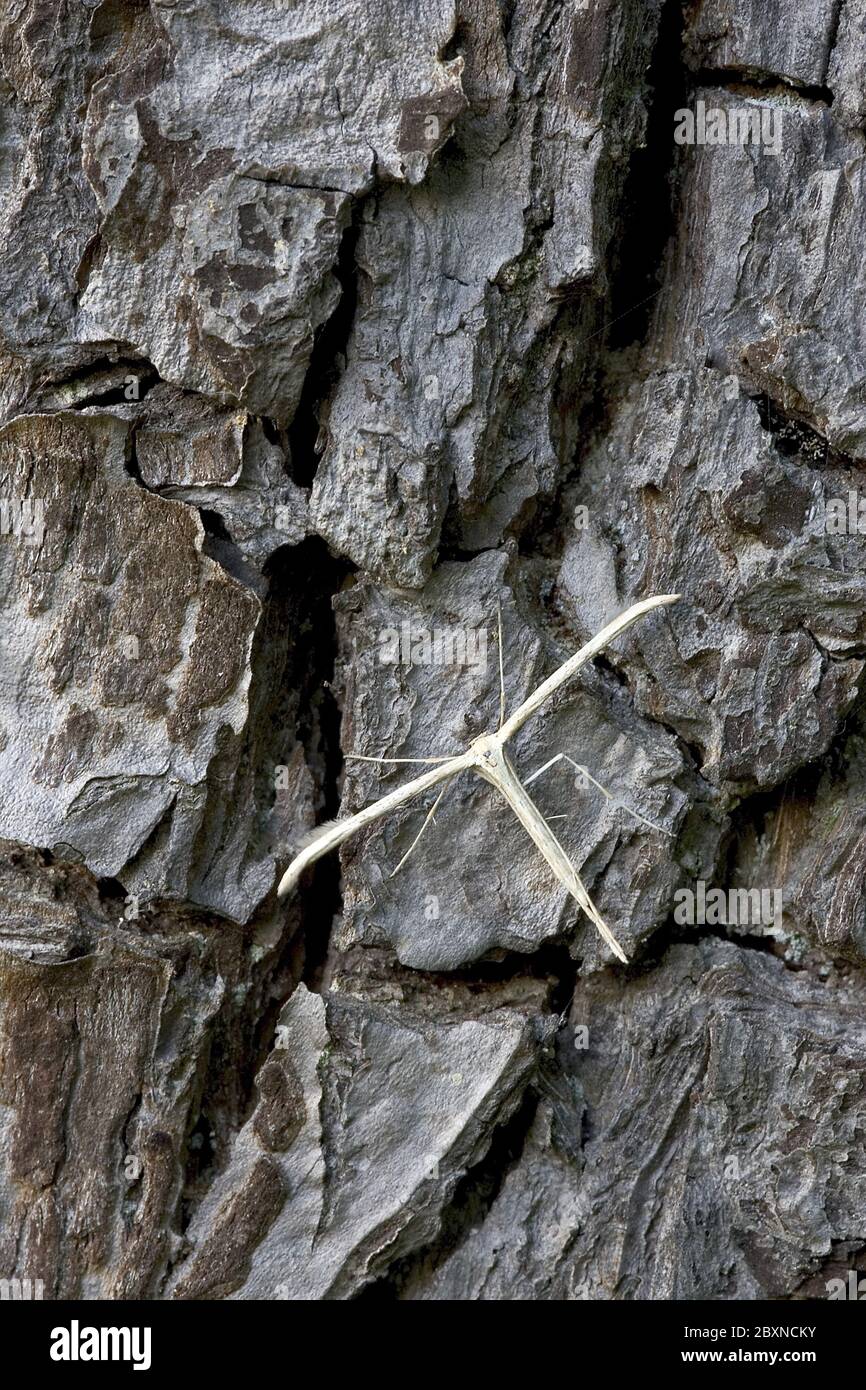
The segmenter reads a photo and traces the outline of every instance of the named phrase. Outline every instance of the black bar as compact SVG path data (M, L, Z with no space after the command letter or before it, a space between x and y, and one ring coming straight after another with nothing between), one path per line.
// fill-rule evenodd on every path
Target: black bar
M538 1355L537 1371L546 1366L545 1378L567 1374L575 1380L612 1371L668 1374L673 1370L700 1377L708 1367L737 1374L753 1368L770 1376L793 1367L826 1376L849 1365L863 1350L864 1316L839 1304L866 1300L866 1280L861 1296L782 1302L573 1302L509 1316L504 1324L488 1305L459 1312L459 1342L447 1335L454 1322L454 1308L425 1307L419 1324L408 1307L401 1313L366 1303L362 1307L239 1301L67 1302L0 1300L0 1327L21 1365L66 1381L70 1376L129 1375L190 1375L199 1386L203 1375L255 1374L260 1384L266 1375L293 1381L310 1357L323 1358L322 1371L330 1381L344 1357L355 1381L364 1368L371 1374L386 1364L407 1373L420 1355L426 1381L439 1363L450 1376L458 1363L466 1373L470 1361L488 1370L517 1343L520 1352ZM94 1349L107 1359L88 1359ZM406 1357L406 1334L414 1351ZM581 1371L581 1353L588 1355L585 1370ZM53 1359L51 1350L73 1359ZM101 1329L118 1329L102 1339Z

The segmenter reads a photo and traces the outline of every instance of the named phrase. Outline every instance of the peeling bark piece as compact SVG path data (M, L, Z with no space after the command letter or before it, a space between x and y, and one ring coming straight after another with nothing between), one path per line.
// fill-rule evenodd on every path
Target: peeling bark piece
M866 1186L858 1161L866 1098L863 1051L866 1039L857 990L823 985L806 973L793 973L768 955L715 941L673 947L651 974L629 980L600 975L578 985L570 1024L588 1028L588 1048L574 1048L558 1082L556 1103L546 1097L525 1152L506 1177L487 1217L431 1275L422 1268L402 1296L420 1299L790 1299L809 1278L818 1276L840 1241L861 1232Z
M60 415L19 418L0 431L0 465L9 498L43 506L44 535L29 537L18 528L0 540L0 561L7 616L3 718L8 787L0 822L3 834L48 847L61 840L74 846L97 875L121 876L161 827L172 847L168 862L140 863L127 882L148 894L187 894L195 877L194 850L206 806L208 770L229 733L241 734L248 715L251 646L261 607L258 598L202 553L204 534L197 516L187 507L146 493L125 473L126 426L111 416ZM231 868L234 885L209 903L243 919L271 885L272 864Z
M88 27L93 6L81 4L65 13L62 25L46 0L25 0L0 15L0 96L3 112L0 146L0 243L3 247L3 274L0 278L0 337L13 355L27 360L35 378L47 363L67 361L76 355L71 345L78 290L77 275L99 228L98 208L78 162L69 155L80 147L82 109L85 103L89 63Z
M825 83L838 20L839 0L813 0L810 4L789 5L783 0L699 0L691 9L685 35L687 50L697 67L747 74L778 76L792 83L819 87Z
M235 1143L232 1161L206 1198L187 1234L188 1252L170 1287L174 1298L217 1297L314 1300L351 1298L389 1265L435 1237L442 1212L463 1173L485 1154L493 1127L512 1113L535 1060L532 1032L524 1019L508 1011L458 1023L439 1023L332 994L326 1001L300 985L281 1013L278 1047L284 1050L294 1076L293 1115L301 1115L300 1086L303 1096L304 1126L290 1134L286 1149L273 1149L262 1114L273 1107L268 1064L259 1079L261 1102ZM244 1250L228 1276L223 1252L235 1246ZM269 1193L279 1184L286 1200L260 1201L263 1181Z
M862 60L864 40L866 40L866 0L846 0L838 9L838 31L830 65L827 81L834 94L833 113L835 119L861 129L866 121L866 77Z
M37 964L57 964L85 953L90 940L80 906L68 902L58 893L56 884L46 872L44 859L39 852L0 840L0 951ZM64 847L57 846L59 859Z
M208 183L176 213L178 231L142 261L131 261L126 245L112 243L110 228L105 233L106 250L81 299L80 339L116 338L130 343L154 362L163 379L228 400L240 401L254 412L289 422L300 397L316 329L331 316L340 297L339 283L331 272L349 216L350 199L334 192L291 188L234 175Z
M825 766L808 769L785 785L776 804L752 818L748 804L742 810L742 825L732 866L737 884L784 883L784 914L782 923L762 930L782 942L786 958L797 964L814 958L822 972L829 975L835 964L848 960L860 965L866 957L866 875L863 868L866 851L866 813L860 788L866 765L862 709L837 742L838 753Z
M431 154L447 136L452 118L461 107L459 62L443 61L441 55L454 34L457 10L452 0L420 4L413 0L388 0L374 12L361 0L335 6L250 5L243 0L228 0L216 11L202 0L178 7L170 0L157 0L155 8L172 50L172 68L150 100L164 138L175 139L196 130L205 150L221 153L246 172L269 170L282 183L358 192L370 187L377 167L390 179L421 179ZM438 134L422 121L425 114L439 117ZM419 128L407 117L407 109L420 118Z
M4 340L32 357L34 367L57 366L102 350L112 336L134 345L158 364L164 378L288 420L294 410L314 331L333 309L340 290L330 273L353 196L369 191L378 178L418 182L451 132L454 117L463 107L459 61L441 57L457 26L453 0L417 5L411 0L391 0L373 15L364 3L316 8L228 1L217 10L202 0L179 7L171 0L149 6L90 0L60 27L47 22L43 0L25 0L3 26L0 86L6 111L0 165L6 269L0 301Z
M465 104L460 85L461 63L439 58L456 25L453 3L418 6L394 0L375 19L361 5L313 10L229 2L218 13L206 4L156 4L121 65L109 51L103 75L93 85L85 119L83 164L102 215L98 244L80 302L76 336L83 343L115 338L133 344L156 364L163 378L289 423L298 404L316 329L332 315L341 293L332 271L355 196L370 189L377 177L418 182ZM244 58L232 56L240 42Z
M26 934L10 953L8 935L0 956L0 1056L0 1198L4 1212L0 1243L0 1265L6 1277L43 1278L47 1298L152 1297L174 1247L171 1227L183 1184L185 1134L206 1062L215 1016L222 1003L226 984L214 968L221 955L223 972L233 974L219 931L162 935L154 922L147 939L136 939L134 929L109 928L95 893L89 903L65 894L64 905L90 949L78 958L25 959L33 953Z
M157 909L117 896L116 886L99 884L85 868L0 841L0 1265L3 1277L43 1279L46 1298L156 1298L177 1251L182 1222L205 1190L225 1149L248 1109L244 1061L270 998L286 921L261 912L255 932L245 933L215 917L185 909ZM273 1099L268 1114L275 1125Z
M778 154L759 143L684 146L683 184L668 264L666 293L659 300L656 345L669 360L691 366L701 360L739 377L753 394L768 393L783 411L813 426L837 449L859 458L866 455L866 336L851 287L858 285L862 270L862 228L866 211L862 141L839 130L826 108L794 98L753 100L713 89L698 89L696 99L727 114L737 106L781 121Z
M818 469L805 453L780 454L761 424L756 406L716 371L657 371L629 387L604 435L591 451L574 497L585 510L586 527L575 532L567 544L560 575L561 598L584 633L594 629L634 595L668 590L684 594L664 632L633 634L628 650L641 656L631 671L639 710L675 729L700 752L702 776L716 786L769 788L827 749L857 693L866 629L866 550L860 537L830 537L825 530L826 503L844 483L834 469Z
M165 387L159 387L147 397L146 422L136 431L136 459L142 480L149 489L219 486L230 487L238 482L243 466L244 435L249 416L243 411L218 412L204 408L200 398L181 396ZM150 423L160 404L168 418L161 428L158 416Z
M553 1107L542 1101L519 1159L506 1173L491 1208L444 1259L431 1267L423 1257L398 1281L397 1296L404 1301L458 1300L463 1301L562 1301L599 1296L584 1290L570 1275L568 1253L580 1229L580 1121L585 1108L579 1086L571 1082L561 1082L579 1160L553 1140Z
M495 614L502 601L507 711L513 711L540 682L546 670L539 633L520 613L504 580L505 555L489 553L467 564L443 564L420 596L390 594L370 584L356 586L340 599L339 610L348 684L342 736L345 750L373 756L420 758L457 753L500 721ZM578 912L503 799L478 778L467 772L451 783L421 846L395 877L391 876L421 825L429 800L405 808L344 844L344 942L390 940L402 964L425 970L453 969L494 951L528 952L568 930ZM516 735L510 756L524 779L562 750L635 809L672 829L687 800L674 781L682 766L670 739L575 682ZM638 824L587 784L577 786L575 771L562 763L530 789L544 816L564 815L552 825L589 889L609 868L631 910L631 931L640 935L664 916L672 875L667 837ZM407 767L380 768L349 760L343 802L352 811L407 778Z
M490 971L429 975L400 964L390 946L373 947L356 943L346 949L341 948L339 934L334 932L325 969L325 978L332 992L358 997L371 1004L387 1007L404 1007L417 1016L424 1016L432 1023L478 1019L498 1010L509 1010L532 1019L544 1019L550 1012L552 995L559 981L552 963L549 974L514 972L493 966Z
M309 532L307 494L290 479L284 450L268 440L262 422L243 411L219 410L211 402L160 384L145 397L135 431L135 460L142 480L148 488L212 513L226 535L211 541L210 553L231 569L232 545L254 570L260 570L279 546L299 544Z
M613 232L612 214L624 173L612 156L600 129L601 76L616 69L622 92L616 129L639 140L645 113L637 94L659 7L598 5L594 20L594 58L587 59L580 26L588 17L550 5L517 10L508 26L499 6L479 0L469 6L464 34L471 111L461 122L453 140L461 175L447 161L433 168L421 187L388 189L362 216L357 254L361 275L358 308L346 350L346 367L328 403L325 449L310 499L314 525L334 547L381 581L420 589L432 568L449 505L448 537L463 550L495 547L527 507L550 496L575 444L578 409L586 393L605 285L604 257Z
M217 1299L225 1297L240 1288L249 1274L255 1252L280 1214L286 1199L286 1190L278 1166L264 1154L252 1159L243 1176L243 1181L221 1205L213 1226L202 1242L197 1265L181 1286L183 1296L200 1299Z

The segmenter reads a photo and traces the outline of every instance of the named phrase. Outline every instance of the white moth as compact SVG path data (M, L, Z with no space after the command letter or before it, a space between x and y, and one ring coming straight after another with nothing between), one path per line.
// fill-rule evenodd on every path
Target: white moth
M364 761L436 764L431 769L349 817L317 828L290 864L279 883L278 895L283 899L292 891L307 867L361 829L434 786L445 783L410 848L393 872L400 868L419 841L452 777L470 769L499 790L555 875L583 909L615 955L626 964L628 958L595 907L561 843L519 779L504 750L507 742L556 690L630 626L652 610L676 602L680 595L660 595L637 603L613 620L547 679L506 719L500 630L500 730L477 737L465 752L450 758L412 759L367 758L360 755L347 755ZM538 772L566 755L560 754Z

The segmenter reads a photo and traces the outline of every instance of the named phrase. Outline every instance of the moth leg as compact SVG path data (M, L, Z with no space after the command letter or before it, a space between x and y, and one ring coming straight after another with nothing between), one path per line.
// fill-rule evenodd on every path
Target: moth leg
M398 758L378 757L348 753L344 755L344 759L378 763L401 764L422 764L427 765L451 761L455 755L433 757L429 758Z
M501 730L505 721L505 693L504 672L503 651L502 624L501 601L498 605L498 653L500 688L500 712L499 729Z
M561 760L568 762L572 767L586 777L611 803L613 807L620 808L649 827L676 839L674 833L647 818L616 797L596 779L592 775L587 768L579 764L568 755L564 753L559 753L552 758L525 781L524 785L528 786L537 778Z
M408 859L418 844L428 824L434 819L436 810L450 784L450 780L445 782L432 805L418 833L409 848L389 876L389 878L393 878Z

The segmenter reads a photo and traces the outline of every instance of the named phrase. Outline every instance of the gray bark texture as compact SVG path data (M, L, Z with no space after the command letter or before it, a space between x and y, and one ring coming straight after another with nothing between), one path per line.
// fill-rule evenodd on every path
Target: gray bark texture
M797 1299L816 1295L866 1248L866 510L866 271L866 0L26 0L0 4L0 751L0 1279L41 1279L48 1298L353 1300ZM457 754L499 720L498 616L509 711L619 611L662 592L683 597L632 628L523 727L510 750L522 778L564 752L610 790L610 798L560 760L531 789L630 960L618 965L496 792L471 774L456 779L407 864L393 877L434 798L403 806L319 861L287 903L276 899L280 874L313 826L367 805L421 770L344 757L419 758ZM728 905L687 920L679 907L702 884ZM675 138L682 111L708 113L692 140ZM743 914L763 892L779 910Z

